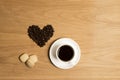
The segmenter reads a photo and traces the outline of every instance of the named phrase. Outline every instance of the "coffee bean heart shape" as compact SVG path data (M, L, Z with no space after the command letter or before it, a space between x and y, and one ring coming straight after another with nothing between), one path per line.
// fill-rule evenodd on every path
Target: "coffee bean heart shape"
M45 28L41 29L38 27L40 26L34 25L30 26L29 26L28 30L28 34L31 39L38 45L41 47L43 47L48 40L53 36L54 30L52 26L53 25L47 25L43 27Z

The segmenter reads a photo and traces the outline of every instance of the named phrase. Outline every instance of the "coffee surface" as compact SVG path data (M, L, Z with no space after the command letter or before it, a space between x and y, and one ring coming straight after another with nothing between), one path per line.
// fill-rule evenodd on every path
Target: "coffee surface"
M66 45L65 45L63 46L62 46L59 48L58 55L59 58L64 61L68 61L72 59L74 55L74 51L73 50L70 46Z

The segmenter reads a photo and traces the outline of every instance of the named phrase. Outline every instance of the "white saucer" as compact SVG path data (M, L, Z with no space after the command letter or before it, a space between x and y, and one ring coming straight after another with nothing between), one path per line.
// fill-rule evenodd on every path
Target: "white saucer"
M63 38L56 40L51 46L49 52L49 56L52 63L57 67L63 69L69 69L73 67L79 62L81 54L81 51L79 45L73 40L69 38ZM56 52L57 48L61 45L69 45L73 48L74 52L74 56L71 60L67 62L59 60L56 56Z

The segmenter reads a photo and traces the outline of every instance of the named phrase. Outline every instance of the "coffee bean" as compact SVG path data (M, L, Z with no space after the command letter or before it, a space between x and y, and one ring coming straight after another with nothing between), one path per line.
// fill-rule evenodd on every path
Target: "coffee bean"
M28 35L38 46L43 47L48 40L53 36L54 30L52 26L53 25L47 25L43 27L45 28L41 29L36 25L31 25L33 26L29 26L28 31Z

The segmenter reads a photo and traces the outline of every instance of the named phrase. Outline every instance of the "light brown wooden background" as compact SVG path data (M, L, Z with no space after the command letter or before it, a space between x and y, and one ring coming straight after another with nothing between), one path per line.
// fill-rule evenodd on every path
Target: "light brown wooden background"
M8 79L9 80L111 80L120 79L120 0L0 0L0 80ZM82 53L81 59L79 63L73 68L68 70L62 70L55 67L51 64L49 59L48 56L48 50L52 42L61 37L68 37L73 39L80 45ZM28 37L27 32L28 27L33 24L39 25L42 29L44 25L48 24L52 24L55 30L54 36L47 42L45 46L41 48L38 46ZM20 54L25 53L23 52L30 54L34 54L38 55L39 61L35 66L34 68L30 69L20 62L18 58Z

